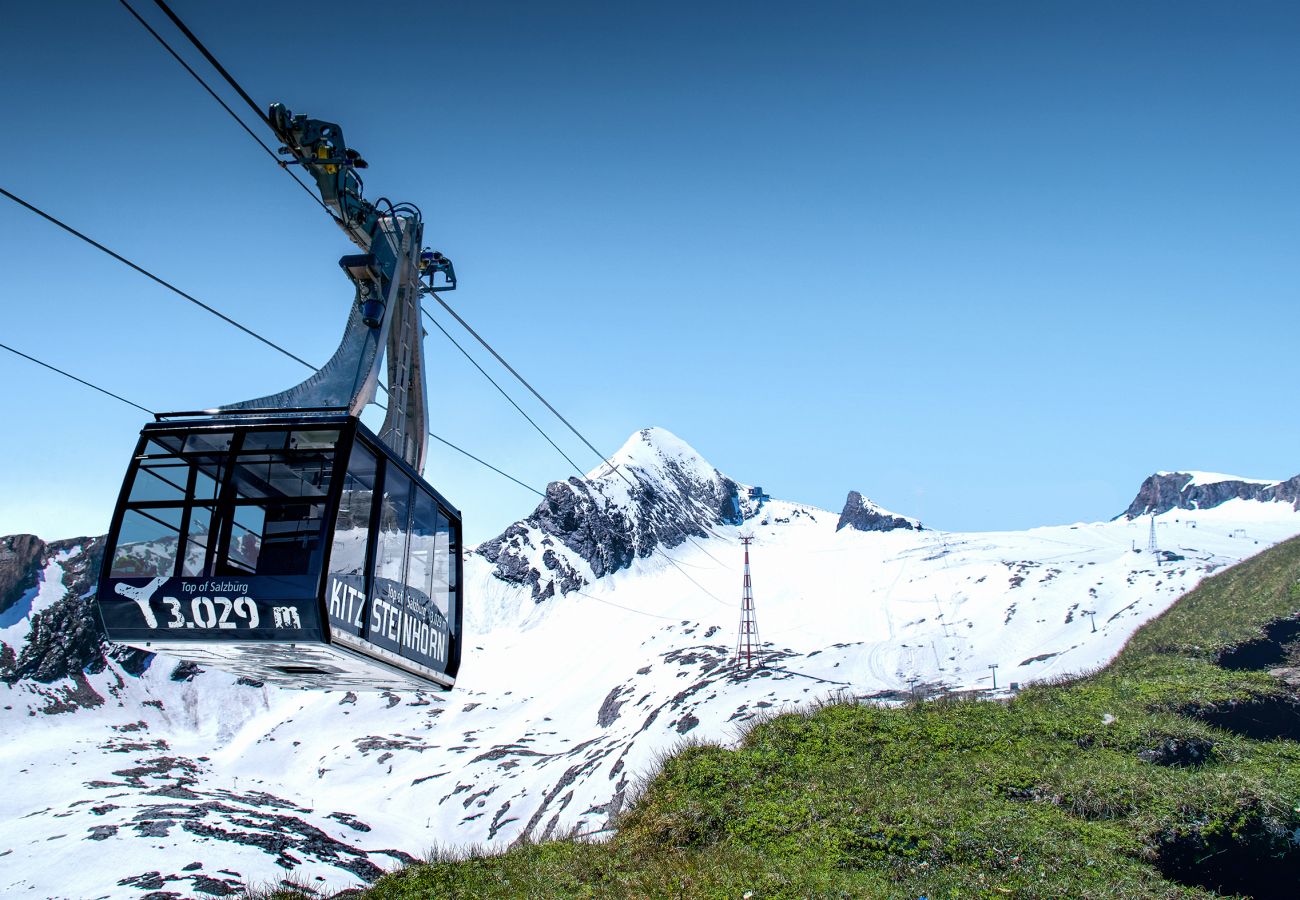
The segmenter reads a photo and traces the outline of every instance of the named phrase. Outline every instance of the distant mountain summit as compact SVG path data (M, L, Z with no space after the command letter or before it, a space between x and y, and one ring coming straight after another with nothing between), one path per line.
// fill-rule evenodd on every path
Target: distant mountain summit
M1145 479L1132 503L1122 515L1130 519L1143 515L1160 514L1174 509L1201 510L1212 508L1234 499L1290 503L1295 510L1300 510L1300 474L1285 481L1268 481L1207 472L1158 472Z
M850 491L838 522L836 530L840 530L846 527L861 531L889 531L898 529L923 530L920 521L896 515L880 507L856 491Z
M658 548L671 549L693 538L706 538L715 525L740 524L758 512L761 496L718 471L687 443L663 428L651 427L634 434L606 464L588 474L585 480L574 477L548 484L545 499L529 517L513 524L499 536L482 544L474 551L492 563L497 579L530 587L535 603L576 590L602 576L630 567L635 559L650 557Z

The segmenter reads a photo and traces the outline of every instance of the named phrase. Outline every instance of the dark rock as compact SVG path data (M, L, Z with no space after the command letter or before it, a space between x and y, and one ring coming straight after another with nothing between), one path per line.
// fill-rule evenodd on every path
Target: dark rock
M23 677L47 684L57 680L85 672L97 673L105 669L104 641L87 603L71 591L60 600L32 617L30 631L13 667L6 677L7 683L12 684Z
M1267 804L1256 798L1240 798L1228 821L1207 811L1198 815L1189 815L1186 822L1167 826L1153 837L1154 863L1165 877L1177 882L1207 889L1218 895L1244 896L1261 900L1290 900L1296 896L1296 885L1300 883L1300 848L1293 839L1294 822L1273 815Z
M175 667L170 675L170 679L175 682L189 682L204 671L197 663L190 661L181 661Z
M1162 766L1189 767L1201 765L1210 759L1214 751L1214 742L1205 738L1193 737L1165 737L1153 747L1138 752L1137 757L1142 761Z
M166 880L159 871L151 871L136 876L132 876L118 881L118 886L130 886L145 890L155 890L161 888L166 884Z
M46 558L46 544L34 535L20 534L0 537L0 613L5 612L21 599L23 595L37 586L40 570Z
M1213 508L1233 499L1287 502L1300 511L1300 475L1274 484L1264 484L1234 480L1195 485L1191 484L1192 476L1187 473L1174 472L1153 474L1144 480L1136 497L1122 515L1130 519L1145 515L1160 514L1176 509L1196 510Z
M103 671L110 656L132 675L146 670L152 654L107 643L89 600L93 597L103 557L104 537L78 538L46 544L27 540L30 536L0 539L0 571L3 571L3 546L13 539L29 556L40 544L40 556L26 565L36 579L41 568L57 555L68 554L61 563L65 595L49 607L31 617L31 626L25 642L12 661L6 653L0 660L0 679L11 685L24 678L47 684L65 678ZM10 548L11 562L25 557L16 548Z
M106 642L107 656L117 662L120 667L128 674L138 677L147 671L155 657L153 653L140 649L123 645ZM96 625L98 630L98 621Z
M856 491L850 491L848 495L837 525L837 531L847 527L866 532L879 531L888 531L900 529L921 530L919 524L905 518L891 514L879 508Z
M510 810L511 806L510 801L506 801L499 807L492 820L489 827L489 840L494 839L498 831L507 824L517 821L517 817L505 817L505 814Z
M1300 619L1288 618L1274 621L1265 626L1263 635L1259 638L1241 643L1220 651L1216 660L1219 666L1233 670L1260 670L1278 666L1289 659L1288 646L1300 639Z
M613 688L603 702L598 712L597 723L599 727L606 728L618 719L622 707L628 699L618 699L625 693L630 694L632 689L622 686Z
M581 575L567 562L552 550L548 548L543 555L543 563L547 570L555 574L548 588L552 593L557 585L562 595L579 589L586 583Z
M138 835L142 837L156 837L160 838L168 836L172 827L177 823L172 820L147 820L136 824L133 826Z
M114 771L113 774L124 779L133 787L145 787L144 777L159 780L165 778L175 778L174 785L196 784L200 766L186 758L161 756L149 760L137 766Z
M245 812L240 815L232 815L228 822L240 830L229 830L201 821L185 821L181 823L184 830L198 837L257 847L275 858L275 862L289 870L302 862L290 850L322 859L367 881L375 881L384 871L368 860L366 852L330 837L320 829L296 817L278 814ZM391 856L401 851L379 851ZM402 853L409 862L414 860Z
M1252 739L1264 741L1283 739L1295 741L1300 740L1300 699L1288 695L1267 694L1216 702L1189 704L1175 711L1211 725Z
M371 831L371 827L358 819L352 814L340 812L334 812L327 817L337 821L358 832L367 832Z
M192 877L193 890L214 896L228 896L236 893L240 889L237 883L233 884L214 878L202 875Z

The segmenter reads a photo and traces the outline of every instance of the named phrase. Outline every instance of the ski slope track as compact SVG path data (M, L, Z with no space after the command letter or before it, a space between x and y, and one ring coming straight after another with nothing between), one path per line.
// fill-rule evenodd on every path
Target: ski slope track
M1151 510L1139 503L1115 520L992 533L946 533L879 508L853 491L842 514L771 498L718 472L685 443L662 429L646 429L588 478L553 483L536 511L466 556L466 651L458 686L449 695L287 691L247 683L176 660L105 647L84 625L102 541L81 539L46 545L14 537L0 547L1 768L8 776L0 801L0 893L7 897L150 898L222 896L292 876L326 891L363 883L438 846L494 845L573 832L600 838L660 755L688 738L730 743L751 718L836 694L896 703L912 692L979 691L991 697L1036 679L1089 670L1108 662L1134 630L1206 576L1300 532L1292 483L1160 472L1144 485ZM746 671L729 663L740 613L741 533L750 533L754 596L767 665ZM1154 510L1158 554L1146 550Z

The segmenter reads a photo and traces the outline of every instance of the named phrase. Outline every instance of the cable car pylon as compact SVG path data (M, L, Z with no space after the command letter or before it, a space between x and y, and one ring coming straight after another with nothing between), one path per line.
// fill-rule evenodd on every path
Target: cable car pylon
M298 687L369 689L452 688L459 667L462 617L460 512L422 478L429 428L419 303L422 293L456 288L451 260L423 247L423 217L416 205L366 201L357 171L367 166L337 124L292 113L275 103L265 119L284 145L279 152L314 177L325 208L361 251L338 262L355 289L342 341L329 361L304 381L281 392L200 412L157 414L143 429L111 523L96 604L107 635L114 641L199 662L257 680ZM386 419L377 435L359 421L362 410L374 400L385 359L389 397Z
M749 553L749 547L754 540L754 535L741 535L740 540L744 548L744 563L740 622L733 664L749 669L761 665L761 642L759 636L752 587Z

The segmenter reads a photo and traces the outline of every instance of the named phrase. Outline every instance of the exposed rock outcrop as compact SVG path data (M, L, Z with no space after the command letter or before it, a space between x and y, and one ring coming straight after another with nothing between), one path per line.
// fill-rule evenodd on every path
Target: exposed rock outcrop
M759 500L749 497L749 491L711 466L690 447L662 428L647 428L632 437L611 460L615 467L585 479L571 478L549 484L543 501L529 517L511 526L498 537L479 546L476 552L494 564L497 579L531 587L534 602L582 588L593 579L630 567L635 559L652 556L658 548L673 548L692 538L705 538L714 525L739 524L758 510Z
M1237 479L1229 477L1208 477L1199 473L1175 472L1160 472L1145 479L1136 497L1122 515L1131 519L1145 515L1165 513L1173 509L1209 509L1234 499L1290 503L1295 509L1300 510L1300 475L1275 483Z
M862 531L889 531L899 529L922 530L920 523L914 520L892 514L873 503L856 491L850 491L848 495L837 525L837 531L847 527Z
M0 614L10 608L28 591L36 586L39 572L45 558L46 544L34 535L18 534L0 537Z
M14 591L30 582L18 595L36 587L45 567L57 560L61 569L64 595L49 606L31 616L29 632L21 646L0 655L0 680L12 684L21 679L49 683L86 672L100 672L106 667L108 655L117 660L126 671L137 674L145 669L152 654L111 644L105 638L90 602L95 592L103 555L104 537L76 538L47 544L27 534L0 538L0 546L14 553L13 559L27 559L21 568L8 568Z

